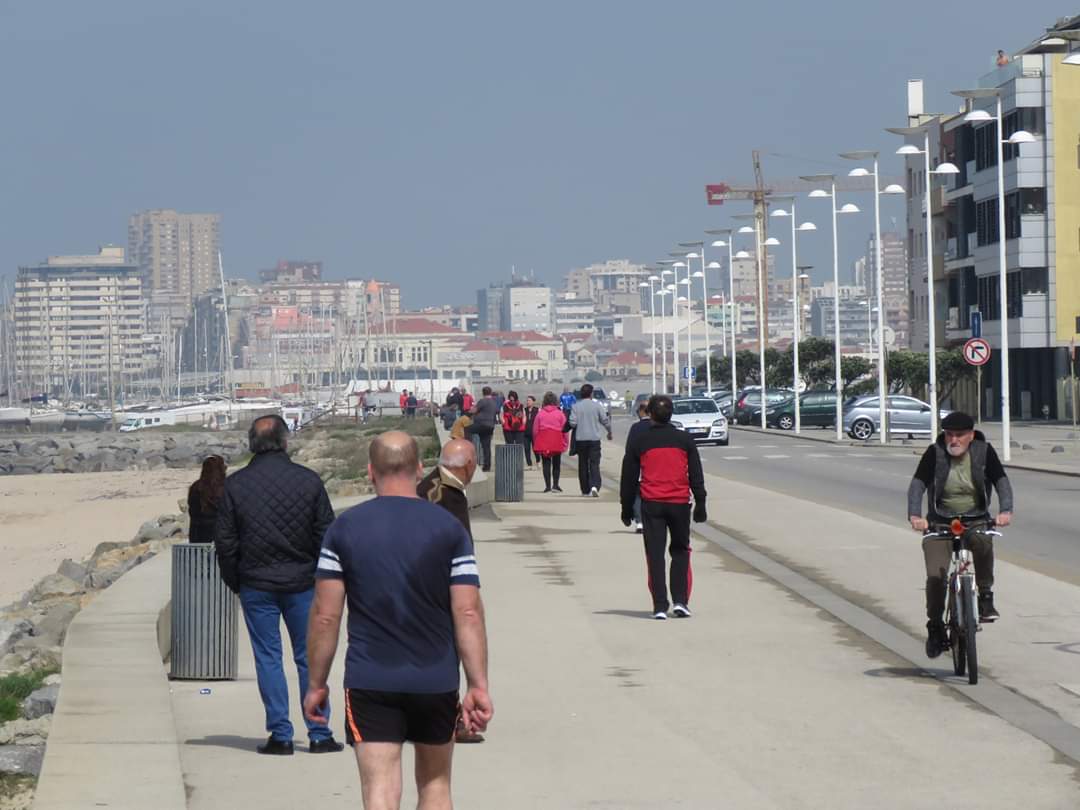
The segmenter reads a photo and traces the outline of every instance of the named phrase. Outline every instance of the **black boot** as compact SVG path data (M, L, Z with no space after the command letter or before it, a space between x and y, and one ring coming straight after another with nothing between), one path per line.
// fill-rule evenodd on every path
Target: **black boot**
M276 739L271 736L264 744L257 746L256 750L258 754L285 756L292 756L294 752L293 741L280 740Z
M992 590L987 589L980 591L978 598L978 609L980 622L992 622L1001 617L994 606Z
M948 648L948 642L943 622L927 621L927 638L925 650L927 657L932 659L938 657L944 650Z

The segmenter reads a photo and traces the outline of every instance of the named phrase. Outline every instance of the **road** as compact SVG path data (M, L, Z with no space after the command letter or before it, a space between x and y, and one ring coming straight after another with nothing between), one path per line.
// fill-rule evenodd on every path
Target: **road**
M728 447L702 446L701 455L706 471L720 477L852 512L893 526L906 524L906 490L918 460L915 448L865 448L798 440L787 436L773 436L735 428ZM1069 583L1080 584L1080 534L1077 530L1077 503L1080 498L1080 479L1045 473L1012 470L1008 473L1014 487L1017 521L997 545L998 557ZM621 440L630 422L626 417L615 418L615 436Z

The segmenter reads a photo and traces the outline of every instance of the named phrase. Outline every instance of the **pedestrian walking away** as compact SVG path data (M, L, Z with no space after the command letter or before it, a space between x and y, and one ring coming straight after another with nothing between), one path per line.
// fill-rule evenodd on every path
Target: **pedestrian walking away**
M406 404L406 417L411 419L415 418L418 402L414 392L410 391L407 395Z
M989 524L992 495L996 489L999 509L996 525L1004 528L1012 523L1013 490L995 449L987 442L983 433L974 429L974 419L966 413L954 410L941 421L942 432L923 454L908 490L908 517L913 530L925 533L933 527L945 526L958 516L967 525L972 525L968 538L974 561L980 621L993 621L1000 618L993 599L994 573L993 538L982 531ZM943 620L946 600L946 577L952 554L952 538L928 538L921 541L926 571L927 657L936 658L947 646L947 637ZM926 517L921 516L924 494L928 504Z
M459 712L467 731L484 732L495 711L488 692L486 631L479 589L479 573L469 532L452 514L416 495L421 471L416 440L401 431L389 431L371 443L368 476L377 497L345 511L328 530L321 554L309 633L310 678L304 712L311 722L324 722L329 691L327 680L336 650L345 603L349 605L347 650L345 655L346 739L354 747L359 769L363 806L368 810L396 810L401 806L401 754L405 742L413 743L419 809L451 808L451 768L454 732ZM459 668L465 671L466 693L458 704Z
M525 457L527 466L531 469L533 466L533 454L532 449L535 419L539 411L536 398L528 395L525 406L526 422L524 439Z
M472 537L467 490L477 467L475 448L471 442L463 440L451 440L442 449L438 464L417 486L417 495L443 508L459 521ZM484 742L483 735L465 728L463 720L459 716L455 731L455 742L471 744Z
M568 435L564 429L567 422L567 416L560 408L554 393L549 391L543 396L543 405L533 422L533 448L540 459L545 483L544 492L562 492L560 487L561 457L568 447Z
M578 461L579 483L583 496L598 497L602 482L600 470L601 452L601 444L604 437L612 438L610 419L604 406L592 398L593 386L587 382L581 389L581 399L574 403L569 416L569 425L575 430Z
M200 477L189 488L187 500L190 523L189 543L213 543L216 536L216 526L218 511L223 494L226 475L226 466L222 456L212 455L203 460Z
M671 398L665 395L653 395L647 403L651 424L637 431L628 441L622 464L620 495L622 523L629 527L634 520L633 503L640 492L645 554L654 619L667 619L669 608L677 618L688 618L691 614L689 606L693 583L690 540L690 522L704 522L707 518L704 479L700 458L694 439L671 424L673 406ZM670 554L670 597L665 581L667 572L665 546ZM689 501L693 495L693 512Z
M283 667L280 625L283 619L290 639L303 702L308 682L308 665L306 649L307 623L314 594L315 572L324 535L335 516L322 481L315 472L291 461L286 453L288 430L283 418L275 415L256 418L249 430L249 450L254 454L249 464L226 479L216 527L216 549L223 580L239 596L254 654L257 681L264 708L268 741L256 749L260 754L293 754L293 727L290 721L288 688ZM342 750L324 720L307 722L310 753L328 753ZM323 718L330 717L328 705Z
M492 388L485 386L482 390L482 397L473 406L471 415L473 423L466 431L466 437L470 438L474 435L479 438L481 446L481 469L487 473L491 468L491 442L496 424L499 420L500 407L492 395Z

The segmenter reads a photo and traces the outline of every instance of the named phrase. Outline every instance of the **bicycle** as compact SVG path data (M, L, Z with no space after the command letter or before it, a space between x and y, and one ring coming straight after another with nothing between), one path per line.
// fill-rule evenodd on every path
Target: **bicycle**
M953 547L951 562L947 578L947 591L946 630L953 661L954 675L961 676L967 674L969 684L974 685L978 682L977 632L981 629L978 611L973 554L968 545L968 539L971 533L976 531L987 536L1002 536L1001 532L994 530L994 521L981 520L966 524L959 518L954 518L947 527L940 527L935 531L927 531L923 537L934 538L951 538Z

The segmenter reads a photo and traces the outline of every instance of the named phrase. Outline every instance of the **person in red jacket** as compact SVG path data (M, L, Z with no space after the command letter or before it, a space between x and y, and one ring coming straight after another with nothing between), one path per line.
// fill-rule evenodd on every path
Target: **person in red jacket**
M527 417L523 403L519 399L516 391L511 390L501 408L501 423L506 444L518 444L524 446Z
M558 400L553 392L547 392L542 399L543 405L533 421L532 434L533 450L540 459L545 482L544 492L563 492L559 486L561 467L561 456L567 450L569 434L564 431L567 418L564 412L560 409Z
M462 413L471 413L472 410L475 403L474 397L466 390L462 389L461 393L462 399Z
M407 408L408 392L406 389L403 389L399 397L399 404L402 416L406 415Z
M676 618L687 618L692 616L688 605L692 588L692 570L690 560L690 523L706 521L706 496L702 466L695 441L689 434L670 425L673 407L671 398L662 394L650 397L648 409L652 424L629 437L622 465L620 493L622 523L629 527L634 519L634 502L640 491L644 541L648 572L648 583L653 602L653 618L666 620L669 607ZM673 605L669 604L666 583L666 548L670 532L670 588ZM694 504L692 514L690 504L691 494Z

